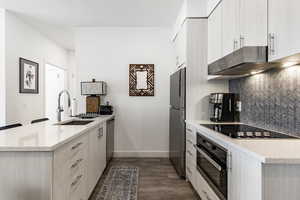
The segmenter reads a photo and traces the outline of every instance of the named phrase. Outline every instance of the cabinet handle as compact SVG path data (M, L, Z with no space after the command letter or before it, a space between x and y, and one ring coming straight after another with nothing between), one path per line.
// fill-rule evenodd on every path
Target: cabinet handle
M240 48L244 47L244 45L245 37L241 35L240 38Z
M194 155L190 152L192 151L187 150L189 151L187 151L190 156Z
M192 130L188 128L187 127L187 131L191 133L192 133Z
M228 156L227 160L228 159L227 163L228 162L227 166L228 165L228 167L227 167L229 172L230 171L232 170L232 153L230 152L229 151L227 156Z
M75 163L71 165L71 169L72 169L78 166L79 163L83 161L82 157L81 159L78 159Z
M193 145L193 142L192 141L188 139L187 142Z
M206 191L202 190L202 191L206 197L207 200L211 200L211 199Z
M71 187L73 187L77 185L80 180L83 176L84 175L80 175L76 177L75 182L74 180L71 184Z
M78 143L72 147L71 146L71 150L75 150L76 149L84 143L80 142Z
M189 167L186 167L188 172L191 174L192 174L192 172Z
M238 45L238 41L235 39L234 38L233 46L233 50L236 50Z
M275 55L275 34L273 33L269 33L269 55Z
M98 134L98 138L104 137L103 136L103 128L101 128L97 131L99 131Z

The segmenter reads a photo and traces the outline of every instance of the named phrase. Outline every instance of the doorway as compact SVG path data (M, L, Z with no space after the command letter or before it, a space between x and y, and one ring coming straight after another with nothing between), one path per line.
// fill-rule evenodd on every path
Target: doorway
M61 68L58 67L50 64L46 64L45 69L45 116L51 120L56 120L57 116L58 98L59 93L63 90L66 89L66 71ZM64 97L62 97L61 102L65 105L67 105L63 102L65 102ZM62 112L62 116L66 116L66 111Z

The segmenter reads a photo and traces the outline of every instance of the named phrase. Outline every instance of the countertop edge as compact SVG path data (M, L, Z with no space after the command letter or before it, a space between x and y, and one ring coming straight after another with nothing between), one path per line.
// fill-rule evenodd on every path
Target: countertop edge
M219 144L225 148L229 149L232 148L235 150L240 151L248 155L264 164L300 164L300 158L277 158L267 157L263 155L261 155L246 148L241 145L231 142L229 137L227 140L222 138L222 137L226 137L217 132L200 125L200 123L202 123L215 124L210 122L202 121L190 120L186 120L186 124L187 123L203 131L204 132L204 136L206 136L211 139L216 141ZM214 134L209 134L209 133L213 133ZM219 134L221 135L217 135L217 134Z
M52 146L36 147L25 146L23 147L1 147L0 145L0 152L53 152L59 148L75 139L80 137L87 133L91 130L98 126L102 123L107 121L115 117L114 113L113 115L109 115L104 117L104 119L94 118L96 119L95 122L83 130L64 140ZM71 117L70 119L63 121L70 121ZM55 123L52 124L55 125Z

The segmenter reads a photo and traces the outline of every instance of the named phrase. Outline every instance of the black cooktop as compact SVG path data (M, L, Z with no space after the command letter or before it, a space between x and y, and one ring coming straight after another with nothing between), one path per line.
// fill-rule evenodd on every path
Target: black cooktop
M273 138L282 139L286 138L291 139L299 139L299 138L272 131L267 130L259 128L246 125L234 125L214 124L200 124L203 126L207 128L211 129L220 133L228 136L232 138L241 139L261 139L259 138L266 139L270 138L269 139Z

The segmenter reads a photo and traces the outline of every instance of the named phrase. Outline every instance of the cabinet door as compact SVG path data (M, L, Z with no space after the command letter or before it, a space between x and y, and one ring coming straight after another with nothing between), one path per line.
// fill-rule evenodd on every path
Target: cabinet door
M222 1L208 19L208 64L210 64L219 59L222 57Z
M178 33L176 38L174 42L176 54L176 63L177 67L182 65L182 64L186 63L186 35L186 25L183 25Z
M300 11L299 13L300 1L298 0L269 0L268 5L268 17L269 33L272 37L269 38L269 49L273 51L269 51L269 61L272 61L296 54L300 52L300 41L299 37L300 33Z
M89 148L88 177L88 192L90 195L102 174L105 168L106 164L106 136L105 132L104 125L101 125L101 126L93 130L89 133Z
M231 53L239 48L239 26L238 28L239 20L239 15L238 17L239 11L239 0L225 0L223 1L222 2L222 50L223 48L222 56L225 56Z
M240 2L239 17L239 25L240 35L239 39L240 47L247 46L267 46L267 12L268 1L266 0L239 0Z
M258 160L238 150L231 150L228 155L228 199L233 200L262 200L262 169L261 162Z

